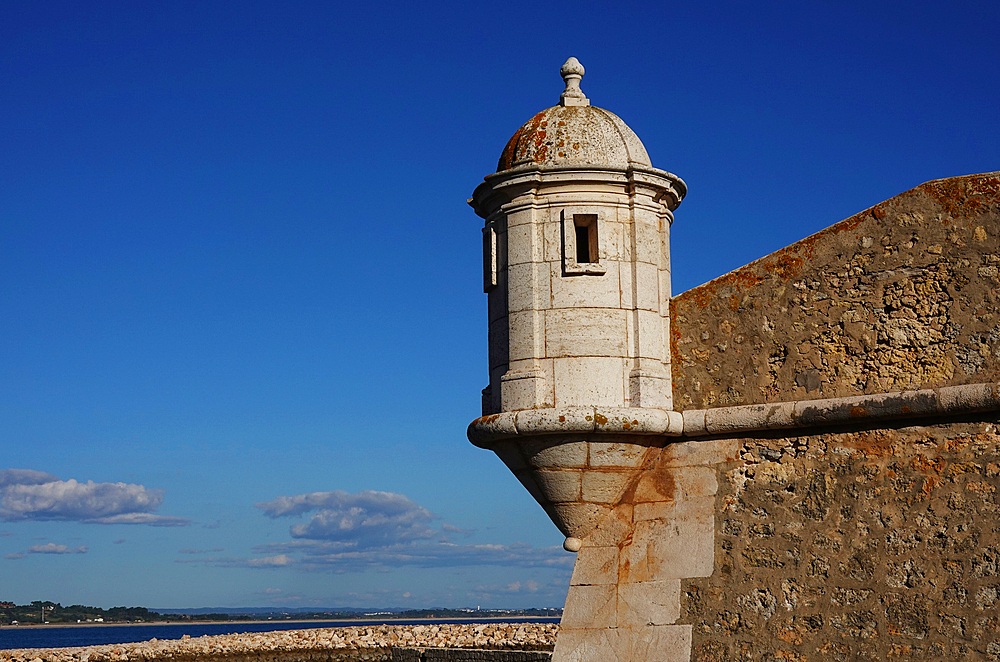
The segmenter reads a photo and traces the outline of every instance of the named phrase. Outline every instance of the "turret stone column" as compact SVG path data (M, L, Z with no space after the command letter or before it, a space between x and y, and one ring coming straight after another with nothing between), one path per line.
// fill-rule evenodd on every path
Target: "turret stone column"
M672 466L653 471L668 437L682 432L682 416L672 409L669 340L670 265L669 234L674 212L687 190L679 177L653 166L641 141L618 116L592 105L579 86L585 69L572 57L560 69L566 86L558 104L535 115L512 136L501 156L497 170L476 188L470 203L483 220L484 288L489 298L489 384L483 392L483 417L470 424L469 437L476 445L495 451L536 499L566 537L565 549L579 553L556 650L556 660L686 660L691 628L673 625L679 614L679 578L711 575L714 482L694 468Z

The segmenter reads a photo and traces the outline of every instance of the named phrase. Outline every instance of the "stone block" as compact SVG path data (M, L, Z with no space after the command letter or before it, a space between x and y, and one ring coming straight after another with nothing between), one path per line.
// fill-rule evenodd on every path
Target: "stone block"
M545 355L552 358L586 356L621 357L625 356L626 337L626 312L618 309L581 308L549 310L545 312Z
M601 260L615 261L619 262L623 260L624 250L625 231L623 224L616 221L607 220L600 226L604 236L600 236L601 245Z
M548 501L555 503L580 501L581 492L581 472L577 470L540 470L535 471L535 480Z
M659 519L670 520L683 518L691 516L696 517L706 517L715 512L715 496L705 496L703 497L679 498L675 500L664 500L644 502L636 502L633 507L633 517L634 521L654 520Z
M617 629L568 629L562 625L557 636L555 648L551 662L629 662L630 648L622 648L622 640ZM626 647L629 642L625 641Z
M660 309L659 278L659 268L657 264L646 262L635 262L632 266L635 282L635 308L654 312L658 314Z
M617 588L614 584L604 584L600 585L570 585L561 622L561 628L573 629L612 628L616 626Z
M669 377L662 371L651 373L641 369L632 369L629 374L628 381L629 404L633 407L649 409L658 408L666 412L672 407L672 387Z
M564 439L546 437L541 439L525 439L521 441L522 451L531 466L539 468L582 468L586 466L588 453L586 441L571 441Z
M618 575L619 551L617 546L601 546L599 547L583 547L577 554L571 579L570 585L618 585Z
M565 536L578 538L582 540L586 539L611 512L610 506L591 503L557 503L549 506L553 521Z
M629 504L619 504L601 521L597 527L583 542L583 549L594 546L618 546L624 541L631 531L632 523L633 507Z
M545 222L542 227L542 231L544 242L544 261L555 264L561 265L563 253L562 246L562 226L558 218L554 221Z
M553 369L555 376L555 406L590 405L620 407L624 405L625 373L624 359L607 357L569 357L553 359Z
M550 395L552 391L544 372L537 370L520 370L510 369L501 378L501 403L502 409L507 411L547 407L551 407Z
M714 508L704 513L690 513L665 519L635 520L631 542L622 549L619 576L622 582L640 582L711 576L714 566ZM638 504L635 511L637 517L640 509Z
M508 286L507 291L508 311L513 312L528 310L543 310L550 307L549 278L549 266L545 263L524 263L509 265L506 271Z
M634 275L631 267L625 260L620 264L619 273L620 307L626 310L630 310L635 307Z
M790 402L748 405L708 410L705 415L705 427L707 432L711 434L721 434L748 430L790 428L796 425L795 402Z
M618 585L617 625L621 628L639 628L649 625L666 625L674 623L680 617L680 579L645 582L625 583Z
M544 262L544 241L541 227L535 224L524 224L509 228L507 232L508 258L509 264L518 264L531 262L538 263Z
M669 267L669 262L667 262L666 267L661 267L659 271L659 277L660 281L659 292L660 299L659 304L659 310L665 317L669 316L671 294L672 290L672 286L671 271Z
M718 440L688 441L669 443L660 450L658 462L665 466L708 466L735 461L738 457L740 442L734 439L720 439Z
M595 407L596 430L608 433L623 433L615 437L629 444L638 443L634 435L648 435L647 439L641 441L642 445L657 445L649 437L664 435L679 434L683 429L681 413L656 408L640 407L602 407Z
M687 662L691 661L692 635L692 625L659 625L633 630L632 640L630 648L630 660L637 662L653 661L660 662Z
M648 446L633 443L613 442L591 442L589 449L590 456L589 463L591 467L640 467L649 449Z
M658 219L638 220L631 226L635 234L635 257L637 261L660 265L662 256L662 237L659 227Z
M595 412L593 407L561 407L557 408L521 411L516 414L516 426L519 433L524 434L554 433L565 432L583 432L595 430Z
M637 335L636 342L638 350L638 357L655 361L659 365L651 370L664 371L662 360L667 354L664 333L667 321L657 311L637 310L635 315Z
M698 436L707 434L706 429L706 410L701 409L695 410L688 409L682 412L683 420L684 421L683 430L685 436Z
M489 322L489 366L491 370L498 367L509 363L509 348L510 344L509 333L509 319L505 317Z
M544 357L545 315L537 311L529 310L511 313L509 318L508 345L508 360L513 361Z
M497 272L497 287L493 289L487 298L488 304L488 321L492 322L507 315L507 303L504 295L506 282L506 269Z
M634 472L608 471L598 471L590 470L583 473L582 488L582 497L584 501L598 503L614 504L619 501L629 482Z
M632 502L636 505L649 502L671 501L678 502L673 511L663 517L674 517L677 511L686 511L694 504L702 505L696 500L700 497L707 497L715 495L719 486L714 468L702 466L669 466L659 463L654 467L644 472L637 481ZM650 519L644 515L643 519Z
M562 263L548 263L551 282L551 304L546 306L554 308L595 307L620 309L619 274L619 263L611 261L601 265L606 269L604 274L563 275Z

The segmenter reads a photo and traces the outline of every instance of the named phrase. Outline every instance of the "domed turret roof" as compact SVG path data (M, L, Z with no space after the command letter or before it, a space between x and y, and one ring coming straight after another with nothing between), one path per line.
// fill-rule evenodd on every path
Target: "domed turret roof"
M641 140L620 118L610 112L591 105L578 86L584 70L576 58L570 58L560 70L567 86L561 96L560 104L540 112L523 125L509 140L498 163L497 172L525 165L552 166L593 166L626 169L632 166L653 167Z

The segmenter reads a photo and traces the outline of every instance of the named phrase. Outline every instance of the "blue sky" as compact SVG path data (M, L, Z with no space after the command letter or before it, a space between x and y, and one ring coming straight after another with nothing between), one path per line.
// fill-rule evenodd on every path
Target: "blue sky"
M588 69L581 86L594 104L616 113L638 133L656 166L676 173L690 185L672 230L674 289L677 294L928 180L1000 169L1000 7L994 2L550 3L244 2L11 2L4 5L0 34L0 600L148 606L562 606L572 563L555 528L497 458L468 444L464 428L478 414L486 373L486 300L481 291L481 223L465 202L519 125L559 99L559 66L572 54Z

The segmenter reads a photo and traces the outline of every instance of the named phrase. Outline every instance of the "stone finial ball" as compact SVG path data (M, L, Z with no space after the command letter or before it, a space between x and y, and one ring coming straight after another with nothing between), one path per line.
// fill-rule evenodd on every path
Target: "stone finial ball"
M564 550L575 553L581 549L582 545L582 540L578 538L574 537L567 537L563 544Z
M582 77L585 73L585 69L576 57L570 57L562 66L560 69L560 75L565 78L570 75L576 75Z

